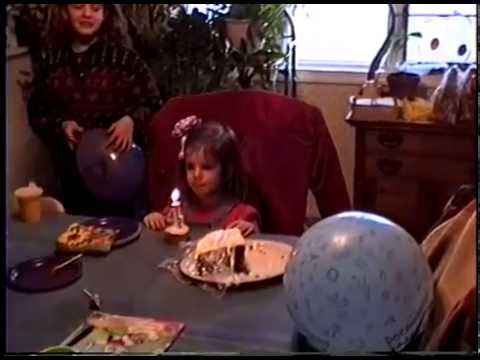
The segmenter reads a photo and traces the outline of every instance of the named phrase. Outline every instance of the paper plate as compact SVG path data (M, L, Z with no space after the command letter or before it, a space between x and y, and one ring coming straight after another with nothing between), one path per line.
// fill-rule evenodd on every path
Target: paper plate
M217 275L206 274L201 276L196 273L194 256L193 252L188 253L180 262L180 269L182 273L191 278L199 281L224 285L237 285L262 281L274 278L283 275L292 251L292 247L286 243L264 240L246 240L246 246L245 261L249 270L248 274L238 273L240 274L215 274Z

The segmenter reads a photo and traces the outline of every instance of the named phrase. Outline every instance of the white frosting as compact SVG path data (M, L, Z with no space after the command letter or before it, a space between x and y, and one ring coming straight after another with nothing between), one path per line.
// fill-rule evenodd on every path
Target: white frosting
M232 229L222 230L217 230L209 233L197 242L195 253L197 255L211 251L216 250L223 248L231 248L242 245L245 245L245 239L237 228Z

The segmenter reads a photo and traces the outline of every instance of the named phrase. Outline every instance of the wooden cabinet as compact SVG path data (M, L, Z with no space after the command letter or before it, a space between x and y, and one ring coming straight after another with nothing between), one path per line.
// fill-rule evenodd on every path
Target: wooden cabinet
M476 167L475 136L475 129L423 123L408 123L401 121L373 121L346 119L356 130L354 184L354 205L356 209L374 212L388 218L402 226L420 242L440 216L443 208L451 195L461 184L474 184Z

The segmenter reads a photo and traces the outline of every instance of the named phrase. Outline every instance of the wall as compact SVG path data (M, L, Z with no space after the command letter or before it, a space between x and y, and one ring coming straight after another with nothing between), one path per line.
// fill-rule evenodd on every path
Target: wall
M7 201L10 201L14 190L19 187L28 184L29 181L34 181L39 185L45 188L45 191L50 194L54 194L57 188L56 182L56 178L50 165L49 156L44 145L32 132L28 124L25 104L20 86L17 84L18 74L20 70L30 70L31 66L29 57L25 50L16 50L7 52L6 86L7 124L7 136L6 140L7 148ZM11 203L8 203L6 208L11 209Z
M349 98L359 92L361 85L365 79L365 75L356 73L328 73L300 72L297 97L306 102L319 108L322 112L335 144L346 183L348 192L351 200L353 200L353 181L355 149L355 129L344 120L349 110ZM311 193L309 193L309 199L307 207L307 216L319 216L315 202Z

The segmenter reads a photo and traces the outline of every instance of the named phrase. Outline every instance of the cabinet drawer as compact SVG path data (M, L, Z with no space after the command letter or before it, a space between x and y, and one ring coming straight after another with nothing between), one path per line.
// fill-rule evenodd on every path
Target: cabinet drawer
M474 159L473 134L471 139L465 136L452 136L441 134L432 134L410 133L395 131L370 130L366 132L366 150L367 154L379 154L390 153L416 155L431 155L436 157L441 156L451 158L462 157L460 158Z
M365 172L368 177L409 178L413 178L417 180L433 180L437 182L473 183L475 175L475 164L470 161L458 161L435 158L418 158L403 156L382 156L368 155L366 161L366 167Z

